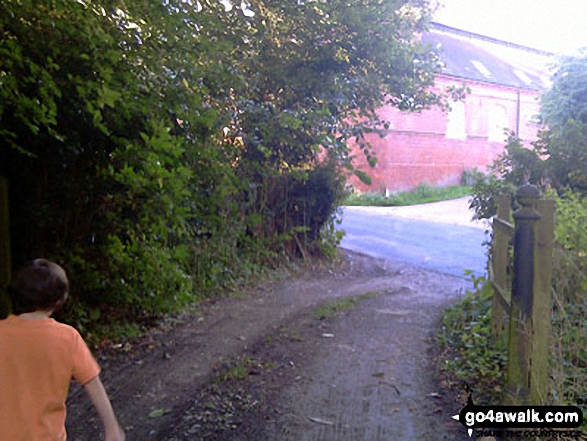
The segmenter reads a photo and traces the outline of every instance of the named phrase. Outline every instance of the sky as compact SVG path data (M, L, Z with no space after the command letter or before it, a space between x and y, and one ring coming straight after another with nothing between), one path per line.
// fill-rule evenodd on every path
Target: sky
M535 48L562 54L571 54L583 47L587 47L587 0L440 0L441 6L434 17L434 21L450 26Z

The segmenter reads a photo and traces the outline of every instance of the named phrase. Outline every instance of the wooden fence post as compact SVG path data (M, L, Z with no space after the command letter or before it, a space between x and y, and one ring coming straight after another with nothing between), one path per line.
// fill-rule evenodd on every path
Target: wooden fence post
M9 307L9 302L3 287L9 283L11 274L11 260L10 241L9 220L8 183L6 177L0 176L0 319L4 318L8 315Z
M508 352L508 363L506 377L506 402L513 404L529 404L531 382L530 378L532 354L533 314L533 290L535 271L535 247L537 239L537 222L540 218L540 214L536 211L536 207L540 193L536 186L526 185L519 188L516 194L516 198L521 207L513 215L515 222L514 249L514 273L512 283L510 326Z
M549 387L549 378L548 371L550 355L551 327L551 315L552 301L551 290L552 256L554 236L554 200L539 200L537 207L541 217L538 223L534 261L534 270L533 309L532 322L533 328L531 362L530 395L530 404L538 405L547 403Z
M500 338L505 335L504 328L508 327L507 339L508 343L508 363L506 369L506 393L504 400L506 404L526 404L539 405L547 402L550 385L549 376L549 355L551 335L551 290L552 256L554 237L554 200L539 199L540 193L534 185L524 185L517 190L516 197L521 208L513 214L515 226L510 223L510 198L506 194L500 197L497 216L493 219L493 242L489 272L491 283L493 288L492 327L495 336ZM510 255L510 238L514 241L513 279L510 287L507 273Z

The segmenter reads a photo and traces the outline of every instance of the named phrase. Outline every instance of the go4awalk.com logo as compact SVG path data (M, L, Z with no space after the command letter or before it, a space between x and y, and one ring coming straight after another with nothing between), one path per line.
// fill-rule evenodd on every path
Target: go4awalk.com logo
M500 429L501 433L506 435L510 434L515 438L551 436L559 429L572 429L580 427L583 421L583 412L578 406L478 406L474 404L470 394L468 402L453 419L457 420L467 428L470 438L474 432L479 435L485 435L483 429ZM575 431L564 432L567 437L574 437ZM577 431L576 438L580 437L581 433Z

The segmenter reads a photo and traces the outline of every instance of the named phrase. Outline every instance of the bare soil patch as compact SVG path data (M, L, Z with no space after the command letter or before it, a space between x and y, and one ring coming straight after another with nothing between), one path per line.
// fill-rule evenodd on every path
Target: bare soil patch
M166 320L142 338L102 350L97 354L103 369L102 377L129 440L362 440L467 439L464 430L449 417L460 409L451 391L443 391L433 377L433 336L444 307L457 298L468 283L463 279L343 251L341 264L335 268L309 268L292 278L259 286L241 298L225 298L203 303L196 308ZM79 388L72 388L67 425L70 440L99 440L97 419ZM319 320L318 311L328 303L341 298L353 298L349 308L336 309L333 316Z

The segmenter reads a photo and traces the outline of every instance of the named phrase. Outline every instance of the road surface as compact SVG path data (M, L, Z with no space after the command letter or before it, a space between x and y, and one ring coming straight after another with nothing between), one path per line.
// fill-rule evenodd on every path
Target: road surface
M485 231L487 227L483 223L470 221L473 214L468 208L468 197L456 200L409 207L343 207L342 223L337 228L347 232L340 245L344 248L380 258L403 262L423 268L455 276L463 276L465 270L472 270L476 276L486 275L486 247L482 244L487 238Z

